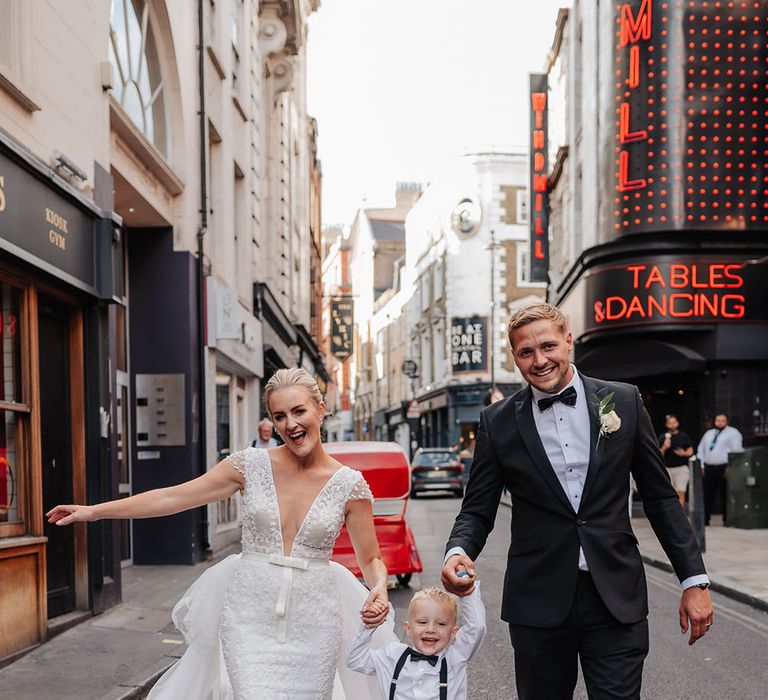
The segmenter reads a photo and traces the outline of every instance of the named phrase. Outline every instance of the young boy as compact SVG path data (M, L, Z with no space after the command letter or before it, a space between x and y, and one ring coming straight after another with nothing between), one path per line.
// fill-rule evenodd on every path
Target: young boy
M480 596L478 581L472 594L459 599L463 622L461 627L457 626L457 604L454 598L440 589L433 587L418 591L411 600L404 628L412 646L399 643L392 643L377 649L369 648L374 629L361 626L348 651L347 664L350 669L370 675L376 675L384 697L390 700L467 700L467 664L479 648L486 632L485 611Z

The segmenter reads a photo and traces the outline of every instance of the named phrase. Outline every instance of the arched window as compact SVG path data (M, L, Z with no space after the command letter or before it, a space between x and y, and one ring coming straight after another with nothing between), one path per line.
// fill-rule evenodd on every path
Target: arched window
M135 124L144 134L163 154L167 156L167 140L163 93L163 83L158 54L151 23L148 3L143 0L112 0L111 11L109 55L116 72L113 96Z

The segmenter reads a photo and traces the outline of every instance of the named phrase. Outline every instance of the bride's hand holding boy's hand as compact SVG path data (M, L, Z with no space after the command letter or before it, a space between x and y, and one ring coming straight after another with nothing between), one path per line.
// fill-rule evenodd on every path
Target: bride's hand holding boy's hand
M389 605L386 587L382 586L372 588L365 602L361 611L362 620L365 627L371 628L376 627L383 623L389 611Z

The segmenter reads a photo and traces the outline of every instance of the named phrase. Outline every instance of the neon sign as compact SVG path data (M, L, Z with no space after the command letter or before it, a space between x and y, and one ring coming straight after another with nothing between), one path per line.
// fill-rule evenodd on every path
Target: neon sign
M739 260L682 260L673 256L594 269L586 279L589 330L624 325L691 322L768 321L768 281L758 265L743 266Z
M530 221L530 280L536 282L548 282L549 254L548 227L548 217L549 213L547 171L548 167L548 133L547 114L548 86L546 74L530 74L530 199L532 203Z
M615 160L611 178L614 195L613 231L618 234L679 230L768 230L768 178L764 165L768 157L768 4L763 0L713 0L709 2L661 0L630 0L616 5L615 20L614 73Z

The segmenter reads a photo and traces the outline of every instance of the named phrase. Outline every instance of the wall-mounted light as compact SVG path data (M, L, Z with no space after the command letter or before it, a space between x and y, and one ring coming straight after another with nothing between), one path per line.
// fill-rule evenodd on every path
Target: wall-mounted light
M74 178L82 182L86 182L88 178L88 174L67 156L56 149L51 155L54 169L58 174L66 178Z

